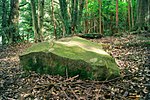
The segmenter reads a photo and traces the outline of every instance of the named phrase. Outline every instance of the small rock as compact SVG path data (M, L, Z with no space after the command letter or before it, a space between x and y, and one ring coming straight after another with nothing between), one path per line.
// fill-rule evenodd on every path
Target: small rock
M126 92L122 95L125 97L127 97L129 93L128 91L124 91Z

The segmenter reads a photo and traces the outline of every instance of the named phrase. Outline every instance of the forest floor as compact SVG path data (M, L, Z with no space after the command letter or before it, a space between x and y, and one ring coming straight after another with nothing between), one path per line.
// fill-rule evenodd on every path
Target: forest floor
M143 33L139 35L124 35L120 37L107 37L99 39L92 39L91 41L100 43L104 43L104 49L110 54L114 57L118 65L121 70L121 77L112 80L100 81L94 81L82 80L78 79L78 76L75 76L67 79L67 78L59 76L43 75L38 74L33 72L26 73L22 68L19 63L19 54L24 51L28 47L32 44L20 44L12 45L4 47L0 47L0 100L17 100L15 99L24 100L33 100L66 99L73 100L71 99L80 100L78 99L85 100L87 99L92 100L130 100L137 100L141 99L141 100L145 99L147 93L148 95L148 91L145 86L150 80L150 73L149 69L150 65L150 33ZM126 34L128 33L123 33Z

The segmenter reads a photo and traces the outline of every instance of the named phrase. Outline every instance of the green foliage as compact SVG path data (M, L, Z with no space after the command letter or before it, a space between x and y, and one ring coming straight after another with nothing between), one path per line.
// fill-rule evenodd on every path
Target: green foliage
M116 29L115 24L116 24L115 20L116 16L116 1L114 0L102 0L102 11L101 9L102 13L101 11L102 17L102 21L105 27L104 34L108 36L115 34L114 33L114 31L112 30ZM119 30L122 31L126 30L127 26L126 28L127 24L127 14L128 10L127 12L128 8L127 10L128 3L124 1L119 1L118 7L119 9L118 8L119 12ZM99 17L99 13L98 15L99 9L98 0L88 0L88 9L84 8L84 14L89 14L88 17L89 18L84 18L84 20L87 19L95 19ZM132 0L133 6L134 8L136 4L136 1L134 0ZM110 28L110 24L112 28L111 30Z
M33 34L34 35L32 28L32 19L31 15L32 17L31 11L31 7L29 3L30 2L25 1L27 0L23 0L20 2L21 3L19 4L24 6L20 7L20 19L19 26L20 34L23 38L24 40L28 40L34 38Z
M19 30L19 35L20 35L22 40L29 41L33 41L34 39L34 35L32 23L32 18L30 2L27 0L21 0L19 6L20 4L20 11ZM99 7L98 0L88 0L88 9L84 8L82 15L81 20L82 25L78 25L78 29L75 29L75 33L83 33L85 29L83 28L85 28L84 24L86 20L88 21L89 25L87 30L89 31L87 32L94 33L96 32L100 29L96 29L97 28L99 28L98 23L99 25ZM102 2L101 17L102 15L102 26L104 26L103 34L109 36L113 35L116 31L116 21L116 0L101 0ZM52 9L51 0L45 0L44 11L43 28L43 37L53 37L54 35L54 29L52 17ZM67 35L63 34L65 33L64 24L62 19L60 6L58 1L54 2L54 10L56 25L56 31L58 38L60 38ZM128 26L127 25L128 21L127 23L127 8L128 4L127 1L119 0L119 31L121 32L127 30ZM74 19L71 19L71 11L72 13L71 4L72 6L71 1L67 1L68 11L70 14L68 18L66 19L71 20L73 20ZM3 33L1 28L2 16L2 1L0 1L0 36ZM7 17L7 21L9 19L10 7L10 0L7 0L7 5L6 3L7 9L7 13L8 13ZM133 11L135 11L137 4L137 0L131 0L132 2L133 7ZM134 12L134 19L136 19L137 14L138 13ZM78 19L80 18L76 18L77 24L79 24ZM36 0L36 6L37 8L38 1L39 0ZM95 21L94 24L89 24L93 22L91 21ZM95 30L91 28L94 27L95 27L96 25L96 27ZM6 28L8 27L9 29L9 24ZM79 5L78 8L79 10Z
M105 30L104 31L104 35L107 36L112 36L113 34L111 30L109 29Z
M86 11L87 13L92 14L93 14L93 13L97 15L98 13L98 4L97 0L89 0L87 1L91 3L88 4L88 11Z

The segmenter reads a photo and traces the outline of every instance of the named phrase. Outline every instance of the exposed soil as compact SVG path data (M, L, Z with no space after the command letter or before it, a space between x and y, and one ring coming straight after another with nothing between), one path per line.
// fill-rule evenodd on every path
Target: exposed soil
M121 77L112 80L100 81L94 81L82 80L78 79L78 75L67 79L67 78L59 76L43 75L38 74L34 72L27 72L23 71L19 63L19 59L18 55L22 52L28 47L32 44L20 44L12 45L4 47L0 47L0 100L29 100L33 100L66 99L73 100L71 99L91 100L95 99L96 100L136 100L143 99L148 100L148 90L145 85L146 84L148 85L150 81L150 37L146 35L150 33L145 33L138 35L125 35L121 37L107 37L100 39L92 39L91 41L100 43L100 42L104 43L104 49L110 54L114 57L118 65L121 70Z

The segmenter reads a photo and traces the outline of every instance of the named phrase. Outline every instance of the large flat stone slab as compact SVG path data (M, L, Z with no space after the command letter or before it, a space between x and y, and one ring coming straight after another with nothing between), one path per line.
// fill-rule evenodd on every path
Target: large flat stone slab
M45 42L34 44L23 53L20 56L20 60L21 64L25 70L32 70L41 73L45 73L49 74L56 75L58 74L62 76L66 76L66 73L69 77L74 76L79 74L80 78L87 79L102 80L114 78L119 76L120 75L120 71L114 59L108 53L103 50L101 45L79 37L71 37L73 38L68 38L62 39L57 41Z

